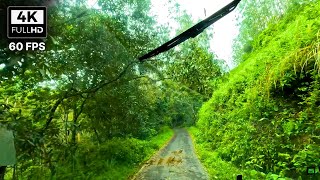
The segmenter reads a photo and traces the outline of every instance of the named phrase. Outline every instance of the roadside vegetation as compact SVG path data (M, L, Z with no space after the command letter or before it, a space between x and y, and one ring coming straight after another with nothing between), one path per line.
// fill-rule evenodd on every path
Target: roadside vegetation
M201 135L201 133L198 128L194 127L191 127L187 129L192 138L195 148L197 155L207 171L211 179L237 179L238 174L239 175L243 175L244 178L253 180L264 179L266 178L266 174L254 170L246 169L242 169L236 166L230 162L222 159L217 152L212 150L210 147L210 143L202 142L197 139L197 137Z
M60 179L126 179L131 176L137 171L141 164L147 160L173 137L173 131L169 127L165 127L160 130L159 134L151 138L145 140L141 140L136 138L114 138L98 145L97 145L88 138L83 138L78 144L78 148L77 152L74 156L74 161L70 160L62 160L56 163L58 165L55 170L55 178ZM38 179L50 179L51 175L50 170L45 167L37 166L32 166L22 173L23 178ZM7 179L13 176L13 169L6 174Z

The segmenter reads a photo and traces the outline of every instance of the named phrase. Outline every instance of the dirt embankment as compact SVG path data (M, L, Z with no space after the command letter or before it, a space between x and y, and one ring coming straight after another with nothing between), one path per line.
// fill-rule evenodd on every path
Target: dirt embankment
M182 129L176 129L174 138L172 139L166 147L162 149L147 162L133 179L136 180L181 180L188 179L192 180L194 179L205 180L209 179L209 178L203 167L195 154L194 149L191 138L186 130Z

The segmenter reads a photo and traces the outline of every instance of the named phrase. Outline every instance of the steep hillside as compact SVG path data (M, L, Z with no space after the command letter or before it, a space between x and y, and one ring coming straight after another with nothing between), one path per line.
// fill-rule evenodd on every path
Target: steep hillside
M216 88L210 100L203 105L197 125L201 132L196 139L201 143L208 143L210 150L216 151L223 160L231 162L238 167L254 169L261 172L279 174L286 177L297 178L304 178L307 166L320 166L319 156L320 150L320 119L320 77L319 73L320 69L320 3L314 3L289 13L279 19L272 22L253 42L253 48L251 52L244 55L245 61L225 77L216 82Z

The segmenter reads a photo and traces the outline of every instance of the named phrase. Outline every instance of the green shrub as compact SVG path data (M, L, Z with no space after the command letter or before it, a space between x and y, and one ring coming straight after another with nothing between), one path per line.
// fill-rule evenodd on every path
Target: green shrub
M146 140L141 140L134 138L115 138L108 140L100 145L94 144L90 141L82 141L78 146L76 155L69 161L57 164L56 172L57 170L56 177L58 179L112 179L126 179L136 171L138 170L140 164L147 160L167 141L172 137L173 131L169 127L165 127L160 130L158 135Z

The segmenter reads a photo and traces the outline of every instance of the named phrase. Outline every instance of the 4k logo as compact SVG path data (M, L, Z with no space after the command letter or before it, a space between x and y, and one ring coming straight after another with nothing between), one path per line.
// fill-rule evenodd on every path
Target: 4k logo
M8 38L16 38L14 39L21 38L46 38L47 34L47 12L46 7L42 7L36 6L35 7L29 6L12 6L8 7L8 30L7 32Z
M27 22L32 22L32 21L36 23L37 22L37 18L36 20L35 15L38 11L33 11L31 14L31 11L27 11L26 10L27 14L28 15L24 15L24 13L25 11L21 11L20 10L19 16L18 14L17 20L21 20L23 24L27 19Z

